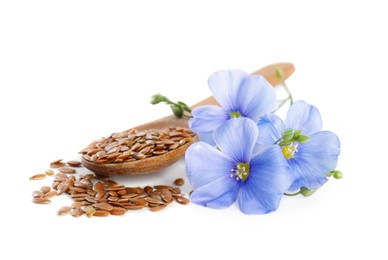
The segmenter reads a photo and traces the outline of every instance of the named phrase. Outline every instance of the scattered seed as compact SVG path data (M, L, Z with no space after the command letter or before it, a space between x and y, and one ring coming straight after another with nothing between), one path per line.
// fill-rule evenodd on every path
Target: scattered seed
M174 182L175 185L180 186L184 185L185 182L183 178L177 178Z
M33 198L42 198L43 196L44 195L42 191L34 191L32 194Z
M45 172L46 174L46 175L50 176L54 175L54 171L50 169Z
M184 205L189 204L190 201L188 201L190 200L182 196L177 196L179 197L175 197L176 202L177 202Z
M71 215L74 217L79 217L83 215L85 213L79 208L74 208L73 210L72 208Z
M70 213L70 212L72 208L67 206L63 206L65 207L61 207L58 211L58 215L62 216L67 214Z
M184 197L179 188L166 185L160 185L140 187L127 187L116 182L105 176L98 176L91 173L80 175L68 175L66 174L76 173L76 169L60 166L51 186L42 186L40 190L34 191L32 194L34 203L41 204L47 204L51 202L50 198L58 195L67 194L73 201L71 207L63 207L58 210L58 215L63 215L71 213L72 216L78 217L84 214L88 217L96 216L123 215L129 210L140 210L144 208L148 208L152 211L158 211L164 209L171 203L175 201L181 204L188 204L189 200ZM133 142L138 146L140 156L152 156L153 148L148 149L148 147L157 146L161 149L167 149L168 144L156 144L156 142L175 143L169 139L163 140L159 137L169 133L168 130L163 131L159 130L152 130L152 133L141 134L136 137L133 131L129 131L127 136L117 135L110 138L109 142L105 143L105 147L111 143L110 150ZM103 151L107 154L103 146L85 148L83 152L91 154L97 158L97 152L92 150ZM43 174L34 175L29 179L42 179L49 175L54 175L54 171L50 169ZM83 166L77 161L70 161L66 163L72 167L78 167ZM55 160L50 164L56 166L64 163L60 160ZM114 143L114 138L120 138L125 140L118 140ZM179 134L173 133L174 138L178 138ZM129 150L126 155L134 153ZM179 185L178 178L174 183ZM176 128L176 132L184 131ZM108 156L116 156L114 152Z
M43 179L48 175L44 174L37 174L32 176L28 179L33 180L39 180Z
M48 193L51 189L51 187L47 186L42 186L44 187L40 187L42 188L40 189L43 194L44 194Z
M52 202L48 199L44 197L35 197L33 200L34 203L39 204L47 204Z
M86 216L90 218L91 217L97 212L96 209L91 206L85 211Z
M72 167L80 167L81 166L81 162L73 160L69 161L68 160L67 164Z
M161 198L166 202L171 202L172 200L172 195L170 191L168 190L162 190L160 194Z
M157 189L161 189L159 190L165 189L169 189L167 190L172 189L174 189L172 187L165 185L155 185L154 188Z
M94 204L94 206L95 208L101 210L106 211L110 212L109 211L113 210L113 206L108 203L105 202L101 202L101 203Z
M100 217L105 217L110 215L110 212L101 210L96 210L93 215L93 216Z
M70 174L76 173L76 170L71 168L63 167L58 169L61 173Z
M159 211L167 207L167 204L163 205L160 205L153 207L150 208L150 211L157 212L155 211Z
M125 208L119 207L113 207L113 208L110 212L111 215L124 215L126 212Z
M55 190L51 190L53 191L50 191L45 194L44 193L45 198L51 198L57 196L57 192Z

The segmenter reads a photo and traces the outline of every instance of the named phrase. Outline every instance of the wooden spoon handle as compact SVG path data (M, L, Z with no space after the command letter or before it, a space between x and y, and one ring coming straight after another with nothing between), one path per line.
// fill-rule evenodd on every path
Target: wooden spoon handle
M262 75L268 80L271 85L276 86L282 82L275 76L275 72L278 67L283 71L284 75L283 80L288 79L295 70L293 63L275 63L277 64L272 64L262 68L250 74L253 75ZM139 130L144 130L153 128L158 129L166 127L183 127L188 128L188 117L178 118L173 115L169 116L165 117L146 124L134 127ZM205 105L218 105L217 101L211 96L197 103L190 107L193 109L200 106Z

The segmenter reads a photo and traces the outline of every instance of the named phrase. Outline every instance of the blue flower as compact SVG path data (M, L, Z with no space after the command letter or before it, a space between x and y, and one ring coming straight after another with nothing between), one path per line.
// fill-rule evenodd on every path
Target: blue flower
M241 211L246 214L261 214L268 213L277 209L281 198L288 189L291 183L288 171L288 166L279 146L275 145L268 146L259 153L253 154L254 146L256 145L259 133L255 122L246 118L231 119L214 131L214 140L218 149L204 142L198 142L191 145L186 152L186 169L189 180L194 189L190 198L193 203L212 208L227 208L237 200Z
M213 145L215 144L213 138L213 131L232 118L239 117L246 117L256 121L265 114L274 111L277 107L276 95L272 86L268 83L264 77L258 75L252 76L242 71L234 70L230 71L222 71L216 72L209 77L208 84L214 97L221 106L209 105L202 106L193 110L192 113L193 118L189 120L189 125L192 130L198 134L201 140Z
M290 167L290 172L292 179L292 184L289 190L294 191L304 187L311 189L317 189L326 182L326 173L335 169L340 151L340 141L336 135L328 131L320 131L322 127L322 123L320 114L317 108L302 101L296 101L290 108L288 112L284 123L279 117L273 114L269 114L260 119L258 123L258 127L260 132L258 143L264 145L279 143L282 145L282 151L284 156L287 160ZM291 141L283 140L291 138L288 133L297 133L298 136L304 136L303 141L295 137Z

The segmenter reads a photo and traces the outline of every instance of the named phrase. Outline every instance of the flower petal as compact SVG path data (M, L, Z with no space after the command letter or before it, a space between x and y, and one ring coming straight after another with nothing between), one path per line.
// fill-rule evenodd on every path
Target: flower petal
M237 163L242 162L248 162L250 161L253 149L256 144L258 136L258 130L256 124L251 119L245 118L235 118L230 120L215 131L213 136L217 146L222 152L232 158L233 162Z
M275 91L269 83L264 77L257 75L253 76L248 76L242 81L237 94L236 99L237 106L236 109L244 116L256 121L265 114L272 112L277 108L278 104Z
M273 145L278 139L282 137L282 133L285 128L283 121L276 115L274 114L267 114L259 120L257 124L259 130L259 134L258 143L260 144L269 145Z
M213 131L226 122L229 118L225 111L221 108L217 106L211 105L207 105L196 108L192 112L193 117L189 121L189 125L190 129L199 135L201 141L203 141L213 145L215 144L212 134L213 134Z
M228 207L236 201L237 193L238 193L239 185L234 179L229 176L225 176L217 179L213 181L194 190L190 197L191 202L200 205L207 207L219 209Z
M323 185L326 180L326 173L335 169L340 151L340 141L336 135L327 131L321 131L311 136L309 141L305 144L300 144L294 158L289 159L293 181L290 190L293 191L298 189L301 187L305 187L311 189L316 189Z
M251 172L245 183L241 187L238 196L238 202L241 211L246 214L265 214L273 211L277 209L284 192L286 192L292 182L288 172L288 165L281 151L280 147L276 145L273 145L266 148L262 153L255 155L251 162Z
M264 191L269 193L282 194L287 191L291 184L291 178L289 174L289 168L288 163L283 154L280 146L276 145L272 145L265 147L267 148L260 153L255 155L254 156L251 161L251 173L249 176L249 180L258 188Z
M241 84L248 75L247 73L242 71L236 70L225 70L223 71L219 71L214 73L209 77L208 84L212 92L214 97L224 110L231 112L237 107L237 94L239 90Z
M285 124L287 128L291 128L297 130L302 130L302 134L305 135L310 136L315 133L321 130L322 126L322 122L319 110L315 107L303 101L296 101L290 108L288 112L286 117Z
M207 184L221 177L226 176L230 179L230 172L233 167L231 160L225 156L222 152L204 142L198 142L191 145L187 150L185 156L186 165L186 169L187 175L191 184L195 189L199 187Z
M213 105L204 105L193 110L192 113L193 118L189 119L189 125L191 129L195 132L211 132L227 121L229 118L226 112L221 108L217 106Z

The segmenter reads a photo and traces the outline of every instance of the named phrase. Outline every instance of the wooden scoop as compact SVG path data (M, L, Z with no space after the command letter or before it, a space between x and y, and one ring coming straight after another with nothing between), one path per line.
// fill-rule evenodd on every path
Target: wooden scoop
M87 160L82 157L82 162L85 167L97 174L104 175L131 175L144 174L156 172L172 164L184 156L186 150L193 142L197 141L197 138L185 144L174 150L172 150L164 154L157 156L149 157L145 159L121 163L98 164ZM283 77L285 81L295 70L293 64L289 63L279 63L277 64L272 64L250 74L255 75L263 75L274 87L282 82L275 76L275 68L279 68L285 73ZM188 128L188 118L177 118L174 114L142 125L134 127L136 130L160 129L168 127L181 127ZM217 101L212 96L190 107L193 109L203 105L218 105Z

